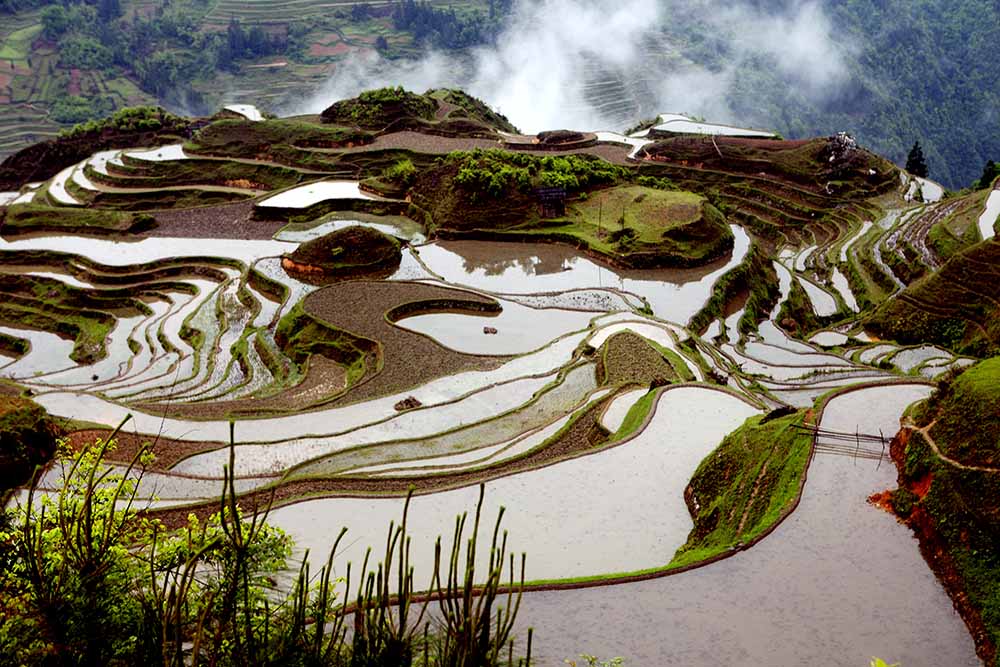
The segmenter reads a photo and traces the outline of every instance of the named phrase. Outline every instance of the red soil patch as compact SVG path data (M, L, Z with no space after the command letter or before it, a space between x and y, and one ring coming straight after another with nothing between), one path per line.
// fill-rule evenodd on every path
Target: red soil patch
M909 489L922 500L927 494L933 481L933 474L929 473L928 474L912 483Z
M283 257L281 261L282 267L285 271L291 275L296 274L312 276L322 276L325 270L320 267L295 262L287 257Z
M868 497L867 502L872 505L892 515L896 516L892 503L892 492L888 490L879 492L873 494Z
M314 44L310 46L309 53L311 56L320 57L327 57L343 55L351 51L351 47L343 42L340 42L332 46L320 44Z
M80 84L81 74L80 69L74 68L70 70L70 80L68 86L68 94L76 96L80 95Z
M8 70L0 71L0 88L5 88L10 85L13 79L13 72Z
M121 431L116 437L117 448L106 457L108 461L129 463L144 445L151 444L156 459L149 469L158 470L167 470L182 459L195 453L220 448L224 443L208 442L184 441L153 435L133 433ZM67 435L67 441L74 451L78 451L108 437L113 432L109 429L92 429L73 432Z

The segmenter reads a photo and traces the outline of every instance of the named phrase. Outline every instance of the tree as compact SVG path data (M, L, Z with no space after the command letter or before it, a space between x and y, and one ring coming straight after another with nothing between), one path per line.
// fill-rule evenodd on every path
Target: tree
M227 28L227 34L229 49L233 59L242 57L246 48L246 37L242 28L238 20L233 16Z
M993 160L989 160L984 167L983 173L976 185L978 189L985 189L991 187L993 182L1000 174L1000 165L997 165Z
M98 5L98 16L103 23L111 22L121 16L123 12L120 4L120 0L99 0Z
M927 164L919 141L916 141L910 151L907 157L906 170L915 176L926 178L929 172Z
M42 10L41 17L44 36L48 39L55 40L69 28L69 17L67 12L61 5L51 5Z

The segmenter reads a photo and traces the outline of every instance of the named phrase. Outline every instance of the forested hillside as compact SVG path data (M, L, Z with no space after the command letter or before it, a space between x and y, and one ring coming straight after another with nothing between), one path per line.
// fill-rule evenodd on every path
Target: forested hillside
M831 104L829 109L812 109L816 122L824 122L824 127L841 122L881 152L901 163L914 139L922 139L932 176L955 188L968 185L979 176L986 161L1000 154L1000 59L996 55L1000 39L1000 4L993 0L823 0L838 27L842 25L851 42L861 47L851 72L860 83L848 96Z

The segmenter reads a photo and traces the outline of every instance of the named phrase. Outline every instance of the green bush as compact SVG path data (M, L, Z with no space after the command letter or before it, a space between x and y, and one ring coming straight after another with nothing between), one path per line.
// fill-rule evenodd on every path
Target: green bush
M495 198L500 198L513 190L525 192L532 187L564 187L569 192L576 191L595 185L615 183L628 175L628 170L594 157L584 155L550 156L539 157L532 155L495 149L479 149L469 152L453 152L446 157L447 161L460 164L455 183L466 189L483 193Z
M237 503L231 473L236 450L233 445L217 511L202 518L191 512L184 527L172 531L136 508L138 481L152 458L147 449L140 450L122 475L102 462L115 443L109 438L64 460L60 491L48 496L30 491L27 502L0 517L0 652L6 664L131 666L145 664L181 667L186 665L332 667L410 667L415 664L497 666L530 663L531 631L525 661L514 661L510 638L523 586L524 556L521 560L521 584L515 583L513 555L509 557L510 579L503 578L508 561L506 533L500 543L501 509L493 534L489 569L476 573L475 557L484 489L472 521L460 516L451 547L438 539L431 587L440 599L416 606L407 522L408 498L400 525L390 524L381 561L364 557L353 608L347 605L352 581L349 566L344 580L333 578L333 558L345 531L337 538L325 566L313 574L304 562L288 591L275 586L275 576L286 569L293 543L283 531L266 523L270 503L245 514ZM423 623L430 604L440 605L442 620L433 633ZM515 589L501 597L500 586L507 581ZM347 638L347 621L354 624L353 636Z
M111 50L95 38L87 36L73 36L61 41L59 56L61 66L67 68L94 69L102 69L110 67L113 62L113 54Z

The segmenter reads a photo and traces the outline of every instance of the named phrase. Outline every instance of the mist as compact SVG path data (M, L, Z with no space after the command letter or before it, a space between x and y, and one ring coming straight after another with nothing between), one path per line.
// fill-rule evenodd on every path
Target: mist
M737 2L661 0L518 0L495 44L462 54L432 52L417 61L386 60L373 53L347 59L312 98L285 111L289 113L317 113L336 100L351 97L364 90L393 84L418 92L437 87L460 87L490 104L527 133L562 127L585 130L621 130L635 121L664 111L696 114L713 121L742 123L769 121L734 112L733 100L740 71L748 63L764 66L806 98L816 102L835 94L849 79L846 56L850 54L850 44L834 36L834 27L817 2L791 0L776 12ZM690 44L685 27L697 25L697 35L712 35L712 44Z

